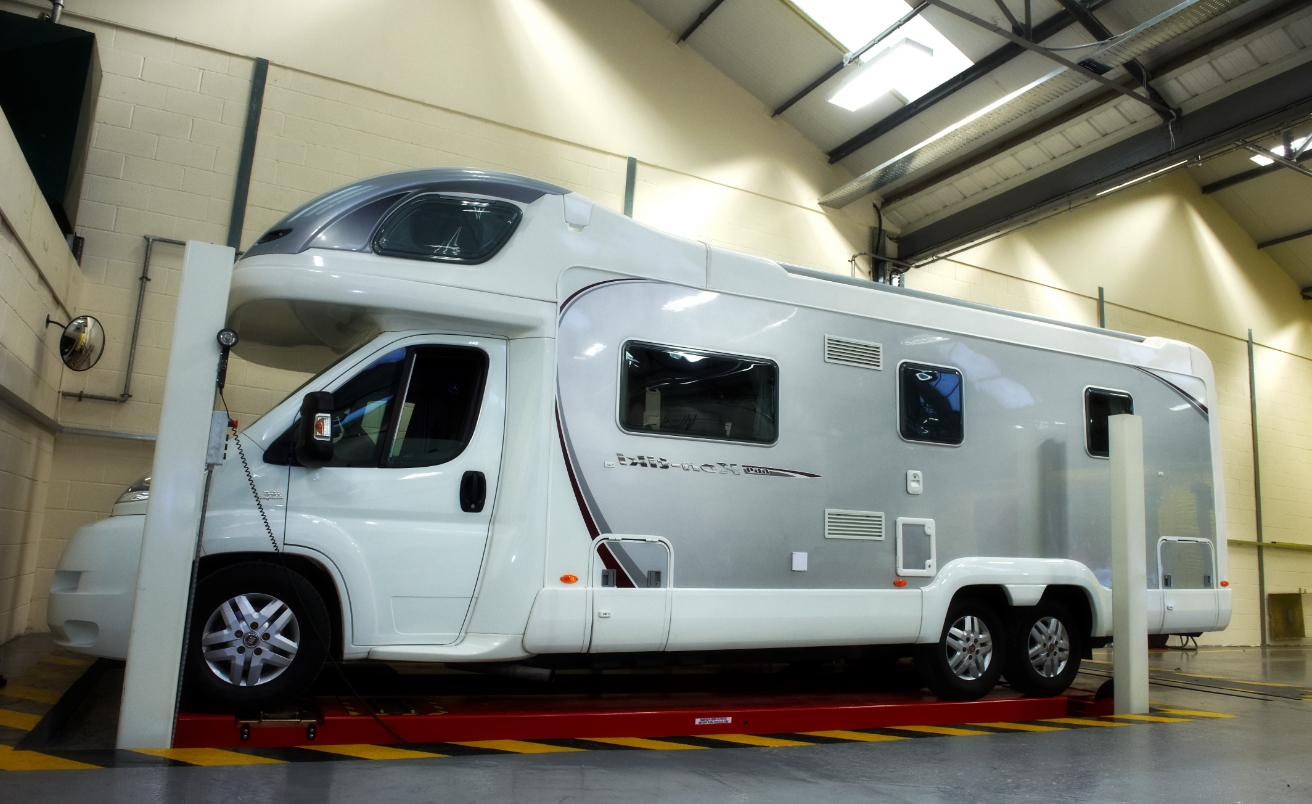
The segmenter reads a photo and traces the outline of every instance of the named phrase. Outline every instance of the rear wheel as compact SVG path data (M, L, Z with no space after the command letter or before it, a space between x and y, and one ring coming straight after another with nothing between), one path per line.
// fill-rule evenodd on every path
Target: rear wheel
M198 705L242 712L265 711L285 706L306 691L320 672L327 654L330 624L327 610L319 593L304 577L281 566L254 561L223 568L199 581L188 644L187 673L189 697Z
M973 700L984 696L994 688L1002 672L1006 641L1001 620L989 604L977 598L965 598L952 602L940 640L935 644L917 646L916 665L923 681L939 698L950 700Z
M1005 672L1008 683L1014 688L1028 695L1051 696L1060 694L1070 686L1079 670L1083 645L1083 632L1078 622L1067 607L1056 601L1044 601L1036 606L1015 609L1009 619L1008 643L1009 647Z

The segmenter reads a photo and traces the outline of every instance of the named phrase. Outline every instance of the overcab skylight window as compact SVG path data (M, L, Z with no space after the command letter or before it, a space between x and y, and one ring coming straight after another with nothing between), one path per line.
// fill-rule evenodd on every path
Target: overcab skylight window
M904 102L910 102L971 65L971 61L923 17L918 16L906 23L893 34L859 57L861 64L855 69L849 69L847 76L829 96L829 101L852 111L865 107L886 93L892 92ZM794 6L851 52L864 46L912 10L903 0L789 0Z

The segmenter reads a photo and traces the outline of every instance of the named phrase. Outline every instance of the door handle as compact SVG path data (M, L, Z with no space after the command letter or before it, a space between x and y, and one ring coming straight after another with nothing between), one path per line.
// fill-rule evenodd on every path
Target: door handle
M460 488L460 503L462 511L469 513L477 513L482 511L486 500L487 485L484 473L477 471L466 471L462 477Z

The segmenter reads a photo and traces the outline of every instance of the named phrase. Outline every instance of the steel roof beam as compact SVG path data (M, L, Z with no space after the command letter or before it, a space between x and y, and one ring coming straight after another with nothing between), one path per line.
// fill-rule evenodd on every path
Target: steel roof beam
M980 240L1042 213L1063 207L1103 189L1121 184L1173 163L1233 145L1236 140L1292 125L1312 112L1312 63L1304 63L1181 117L1174 149L1158 129L1142 132L1054 170L1038 178L901 236L899 243L900 257L916 262Z
M1115 35L1077 0L1057 0L1093 37L1101 41L1111 40ZM1151 86L1147 71L1137 59L1132 59L1121 66L1134 78L1153 100L1164 106L1169 107L1165 99ZM1178 114L1167 114L1157 109L1159 115L1168 122L1174 119Z
M902 124L914 118L920 114L1025 52L1025 48L1009 43L985 56L970 67L931 90L927 93L850 138L827 153L829 163L838 162ZM1034 26L1033 41L1043 41L1065 29L1075 22L1074 18L1064 11ZM1087 8L1097 9L1111 0L1093 0Z
M1303 174L1312 177L1312 169L1303 166L1296 161L1262 147L1252 144L1246 144L1241 146L1254 153L1269 159L1281 166Z
M1307 229L1302 231L1256 244L1258 249L1263 249L1295 240L1307 237L1312 236L1312 229Z
M1164 116L1164 119L1175 119L1179 115L1168 106L1125 87L1090 68L1078 63L1072 62L1053 51L981 19L942 0L927 0L935 7L954 15L983 29L992 32L1065 67L1080 73L1086 77L1153 109Z
M715 11L725 0L713 0L688 28L681 34L676 43L680 44L689 38Z

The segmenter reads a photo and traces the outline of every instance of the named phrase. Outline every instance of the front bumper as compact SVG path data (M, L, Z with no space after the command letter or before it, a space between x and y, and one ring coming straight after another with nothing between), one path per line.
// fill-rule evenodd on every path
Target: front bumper
M126 659L134 605L139 559L144 527L144 515L114 516L80 528L66 549L52 580L48 608L48 623L56 644L71 650L114 659Z

